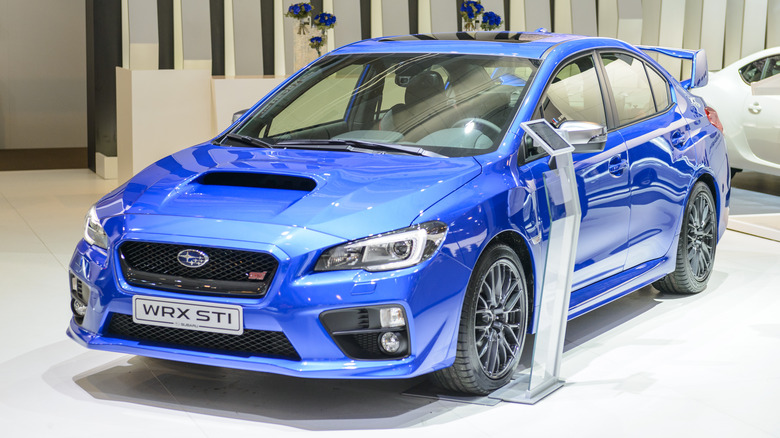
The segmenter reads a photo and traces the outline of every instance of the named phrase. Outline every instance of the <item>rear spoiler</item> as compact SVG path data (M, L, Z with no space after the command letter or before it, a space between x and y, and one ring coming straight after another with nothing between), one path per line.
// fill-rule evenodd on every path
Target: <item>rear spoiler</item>
M691 75L690 79L681 82L684 88L688 89L702 87L708 83L708 68L705 50L693 50L675 49L651 46L641 46L635 46L641 50L647 52L653 52L672 57L691 61Z

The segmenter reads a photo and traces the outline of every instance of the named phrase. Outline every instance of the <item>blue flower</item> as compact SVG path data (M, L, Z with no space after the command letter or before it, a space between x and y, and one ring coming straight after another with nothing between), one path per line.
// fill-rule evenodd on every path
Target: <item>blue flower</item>
M304 19L309 16L312 10L312 6L308 3L297 3L289 6L287 13L285 15L292 18L300 19Z
M336 16L328 13L321 13L314 16L312 24L323 31L334 27L336 23Z
M479 16L484 12L484 8L479 2L470 0L463 3L460 8L460 14L465 22L465 30L475 30L475 22Z
M309 46L317 51L318 56L321 56L321 48L325 45L325 41L323 37L317 36L310 38L310 42Z
M485 30L492 30L496 29L501 25L502 21L501 16L491 11L483 13L482 19L481 28Z
M470 0L468 1L464 1L460 8L461 14L466 19L473 20L484 11L484 7L476 1Z

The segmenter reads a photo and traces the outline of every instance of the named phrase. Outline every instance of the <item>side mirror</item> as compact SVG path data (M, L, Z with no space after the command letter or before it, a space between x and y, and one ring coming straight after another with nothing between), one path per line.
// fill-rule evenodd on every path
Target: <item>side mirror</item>
M565 138L571 145L575 146L575 153L596 152L603 151L607 138L607 127L596 123L584 121L565 121L559 126L558 130L563 138Z
M238 119L242 117L248 110L249 109L244 109L233 113L231 124L235 123Z

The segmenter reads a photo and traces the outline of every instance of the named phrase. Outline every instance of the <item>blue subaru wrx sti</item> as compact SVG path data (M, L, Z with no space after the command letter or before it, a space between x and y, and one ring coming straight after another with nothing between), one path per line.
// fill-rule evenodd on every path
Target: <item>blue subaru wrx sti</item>
M697 293L704 289L711 274L716 245L725 230L729 197L729 164L717 114L685 89L707 83L704 53L659 50L694 60L693 77L682 85L639 49L618 40L540 33L487 32L406 36L363 41L332 51L284 82L217 138L159 160L98 202L88 213L85 233L69 266L73 317L67 334L89 348L204 364L315 378L401 378L430 373L447 389L483 395L508 382L517 365L526 334L534 332L551 221L542 177L555 164L519 126L524 121L545 118L575 145L574 157L582 214L569 317L575 317L650 283L667 293Z

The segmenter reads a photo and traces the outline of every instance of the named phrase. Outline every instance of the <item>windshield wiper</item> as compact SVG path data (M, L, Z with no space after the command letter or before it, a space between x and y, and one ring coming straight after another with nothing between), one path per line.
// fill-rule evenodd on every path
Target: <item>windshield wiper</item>
M444 156L420 147L384 143L361 140L349 139L302 139L298 140L288 140L275 143L279 147L307 147L321 145L326 147L339 146L346 146L345 150L357 152L364 152L373 151L402 153L412 155L432 157L444 157Z
M228 133L225 137L219 144L223 146L226 140L232 140L240 142L244 144L256 147L263 148L273 148L273 145L270 143L254 137L231 133Z

